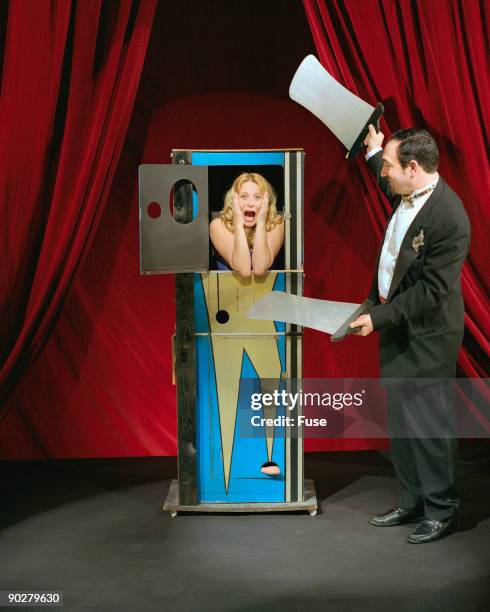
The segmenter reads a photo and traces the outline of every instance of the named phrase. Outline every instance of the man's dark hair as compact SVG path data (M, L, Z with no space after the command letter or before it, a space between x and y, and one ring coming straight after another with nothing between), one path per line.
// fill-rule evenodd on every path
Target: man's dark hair
M414 160L428 173L433 173L438 169L439 155L439 151L436 143L434 139L426 130L413 128L401 129L396 131L391 135L389 140L396 140L400 142L397 150L399 162L403 168L407 167L410 161Z

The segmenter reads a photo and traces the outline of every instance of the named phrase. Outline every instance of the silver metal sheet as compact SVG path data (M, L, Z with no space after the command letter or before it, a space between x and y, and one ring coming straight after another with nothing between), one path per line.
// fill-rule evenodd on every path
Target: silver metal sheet
M359 304L322 300L302 297L281 292L273 291L256 302L248 311L246 318L268 320L281 321L315 329L333 335L360 306Z
M208 207L208 166L152 164L142 164L139 168L140 243L140 262L141 272L145 274L180 272L207 271L209 267L209 230ZM178 181L188 181L195 186L198 197L198 207L197 216L188 223L182 223L172 216L170 208L170 195ZM174 216L179 217L179 205L193 209L192 189L174 191ZM157 218L150 217L148 210L150 203L160 207L161 213Z

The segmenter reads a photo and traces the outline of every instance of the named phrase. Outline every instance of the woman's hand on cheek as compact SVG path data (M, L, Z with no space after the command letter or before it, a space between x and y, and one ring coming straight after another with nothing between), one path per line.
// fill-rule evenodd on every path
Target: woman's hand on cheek
M269 197L267 192L265 192L263 196L261 205L257 215L257 221L265 223L266 222L269 208Z
M244 219L243 214L240 208L238 194L235 193L233 196L233 223L235 227L239 227L244 225Z

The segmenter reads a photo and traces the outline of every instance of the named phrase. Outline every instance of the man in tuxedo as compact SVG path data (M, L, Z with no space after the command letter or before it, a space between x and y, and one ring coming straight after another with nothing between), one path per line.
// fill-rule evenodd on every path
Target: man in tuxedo
M370 295L374 307L351 324L357 334L365 336L374 331L380 331L381 375L387 385L388 401L388 419L394 468L402 490L398 506L370 520L374 526L390 526L414 522L416 527L406 540L411 543L429 542L447 534L454 520L459 502L454 486L457 444L451 395L450 379L455 375L456 363L464 328L464 308L461 290L461 268L469 249L470 223L460 199L437 173L439 155L436 142L426 130L406 129L395 132L382 150L383 134L369 125L366 159L393 208L380 251Z

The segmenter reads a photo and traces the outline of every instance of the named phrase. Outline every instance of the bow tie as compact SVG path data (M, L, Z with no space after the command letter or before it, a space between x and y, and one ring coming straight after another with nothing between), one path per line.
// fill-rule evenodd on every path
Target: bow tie
M434 185L422 191L408 196L405 195L401 197L401 202L410 208L414 206L414 201L418 198L423 196L431 192L435 189L435 185Z

